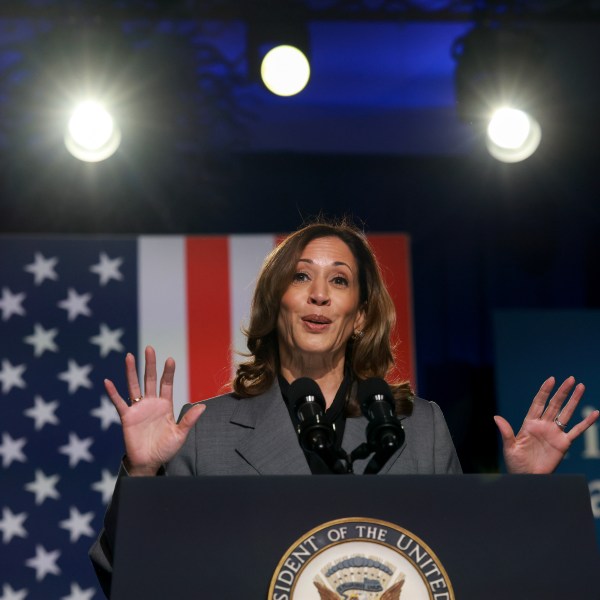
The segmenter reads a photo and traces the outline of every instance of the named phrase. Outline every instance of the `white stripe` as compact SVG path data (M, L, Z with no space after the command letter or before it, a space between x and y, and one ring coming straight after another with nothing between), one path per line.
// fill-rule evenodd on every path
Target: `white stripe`
M139 369L143 374L143 359L145 346L152 345L156 349L158 374L159 381L164 361L169 356L176 360L176 372L174 388L174 413L177 417L183 405L189 401L187 318L187 295L185 249L185 238L178 236L141 236L138 241L138 262L139 351L138 356Z
M230 303L230 327L233 353L232 354L232 377L236 363L244 358L235 352L247 352L245 337L242 332L242 328L248 325L251 302L258 274L265 258L274 247L275 239L273 235L233 235L228 237L229 251L229 277L231 298Z

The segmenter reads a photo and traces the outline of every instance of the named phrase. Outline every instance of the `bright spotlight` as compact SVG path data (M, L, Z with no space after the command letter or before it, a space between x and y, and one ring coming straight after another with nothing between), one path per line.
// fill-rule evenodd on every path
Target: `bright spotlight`
M82 103L76 107L69 120L64 140L68 151L77 159L88 162L97 162L107 159L116 151L120 144L121 138L120 130L109 113L98 102L88 101Z
M538 121L530 115L523 111L506 107L498 110L494 113L488 125L486 143L488 150L493 157L503 162L511 163L523 161L536 151L541 141L541 128Z
M455 72L455 87L459 116L474 127L485 143L490 154L499 161L513 163L525 160L537 150L542 136L542 127L552 122L545 100L553 95L547 91L555 89L555 81L545 62L545 49L540 39L531 31L491 23L485 26L477 26L455 41L452 52L457 64ZM500 106L505 108L492 112Z
M261 77L266 87L273 93L280 96L292 96L303 90L310 77L310 67L308 59L300 50L292 46L282 45L270 50L265 56L261 65Z

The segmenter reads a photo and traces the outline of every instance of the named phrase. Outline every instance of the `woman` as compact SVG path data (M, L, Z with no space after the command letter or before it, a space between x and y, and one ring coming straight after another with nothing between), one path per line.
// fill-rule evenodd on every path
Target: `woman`
M374 256L363 234L348 224L313 223L296 232L281 243L266 260L257 282L248 330L248 360L239 367L232 386L234 392L200 403L188 405L178 423L172 417L172 394L175 366L173 359L167 359L158 389L155 351L149 346L145 353L144 396L140 388L133 355L126 356L126 373L131 406L121 397L111 381L105 380L106 390L122 420L126 452L120 475L198 475L303 474L327 472L328 468L318 457L301 450L295 428L295 416L286 403L290 384L301 377L311 378L319 385L326 403L325 417L334 427L336 445L348 454L364 440L366 419L361 416L356 397L356 383L372 377L385 377L394 364L390 336L394 321L394 309ZM510 472L551 473L563 458L573 440L598 418L597 410L565 433L565 429L585 389L569 377L546 404L555 383L551 377L542 385L517 436L505 419L495 417L503 440L507 467ZM391 387L406 436L404 443L383 466L380 472L389 474L458 473L462 471L446 424L438 406L413 396L408 383L394 383ZM92 550L92 558L101 577L110 573L110 524L113 518L107 514L107 532ZM367 460L356 460L353 472L363 473Z

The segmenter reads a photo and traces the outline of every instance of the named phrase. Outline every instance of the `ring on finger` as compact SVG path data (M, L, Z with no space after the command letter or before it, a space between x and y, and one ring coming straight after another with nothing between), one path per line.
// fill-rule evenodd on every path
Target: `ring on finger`
M557 415L554 419L554 423L564 432L567 426L567 425L563 423L559 420L558 416Z
M133 398L129 398L131 403L132 404L140 402L143 398L143 395L140 395L140 396Z

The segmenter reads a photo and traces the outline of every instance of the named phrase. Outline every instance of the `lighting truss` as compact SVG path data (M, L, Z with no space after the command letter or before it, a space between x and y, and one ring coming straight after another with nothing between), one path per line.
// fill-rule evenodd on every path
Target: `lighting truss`
M599 20L600 16L600 3L595 0L362 0L278 0L277 7L283 10L301 10L307 20L392 20L459 21L472 20L482 15L503 19L573 21ZM251 21L275 4L270 0L46 0L3 0L0 18L51 18L62 19L85 15L91 18L144 19L160 18L187 19L192 18L226 20L233 19Z

